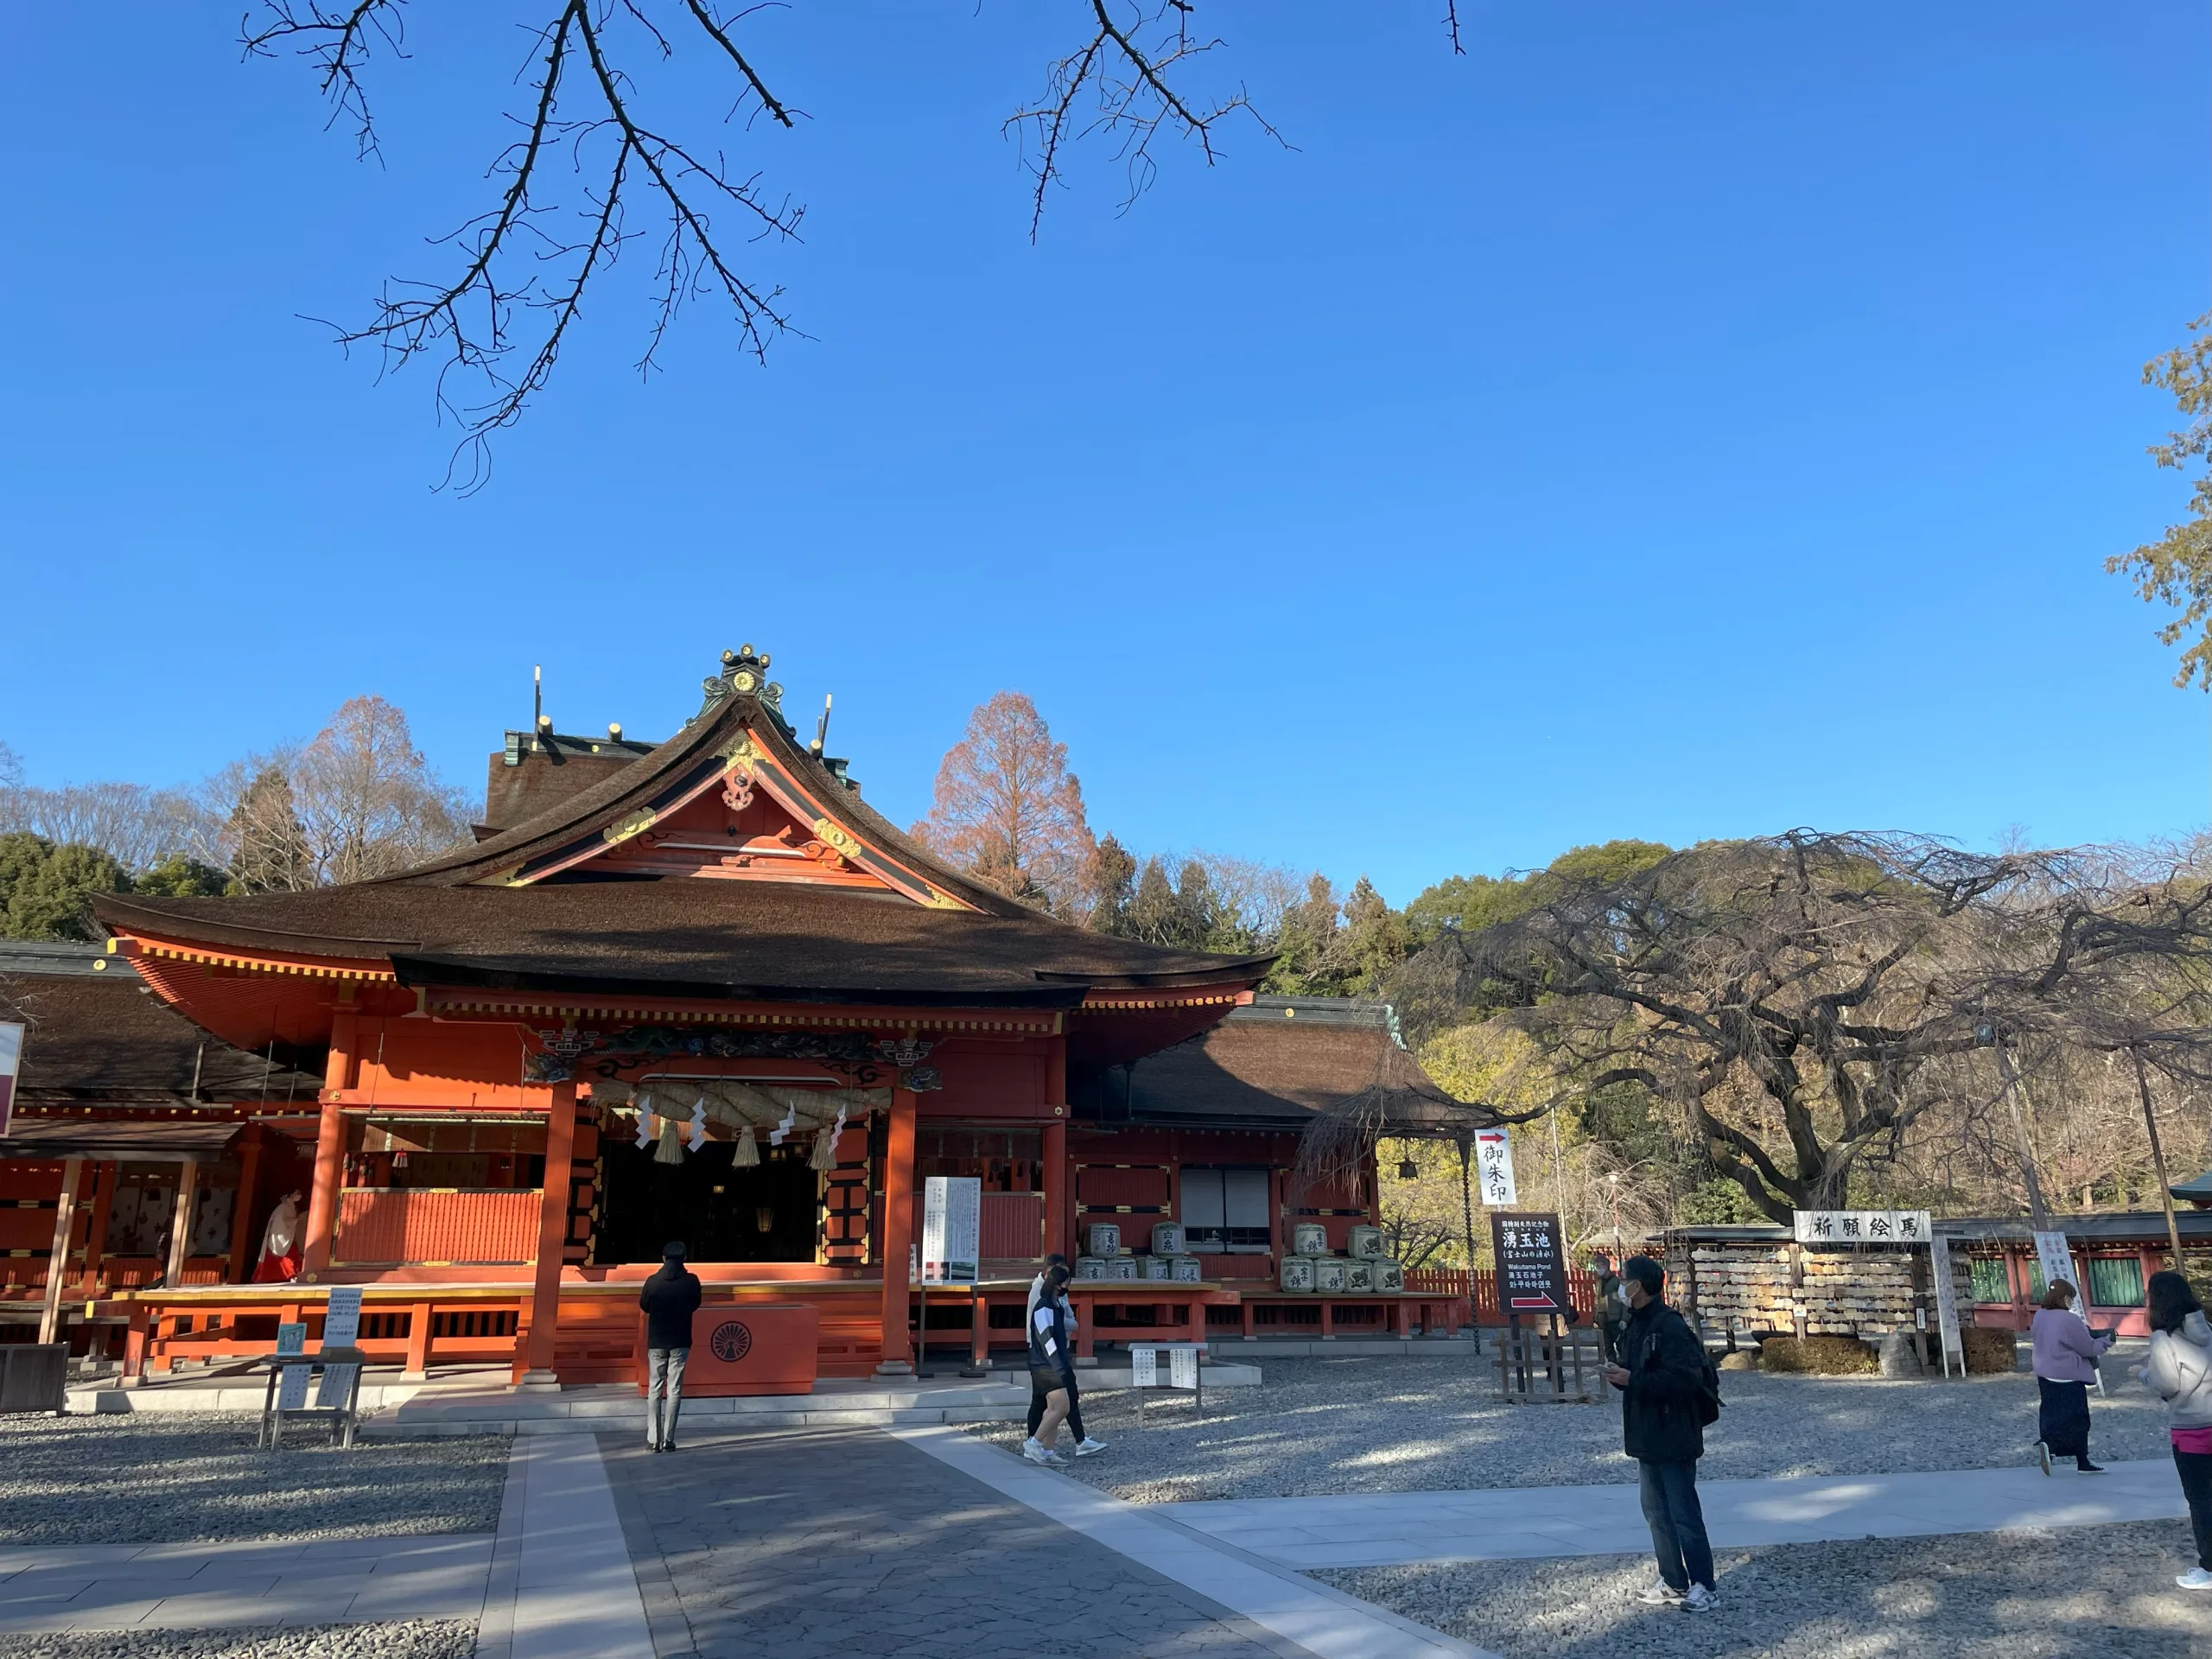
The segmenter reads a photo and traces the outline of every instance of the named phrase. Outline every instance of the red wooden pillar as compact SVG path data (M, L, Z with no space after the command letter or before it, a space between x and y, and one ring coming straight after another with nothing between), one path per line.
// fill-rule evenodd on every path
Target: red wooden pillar
M908 1325L910 1294L910 1253L913 1213L915 1137L915 1096L907 1088L893 1089L884 1181L882 1284L880 1374L901 1375L912 1373Z
M240 1169L233 1206L232 1241L225 1275L226 1283L247 1283L257 1260L258 1236L254 1224L263 1132L257 1127L248 1133L242 1144Z
M1071 1201L1066 1130L1069 1114L1066 1082L1066 1038L1057 1033L1047 1040L1046 1106L1051 1116L1044 1128L1042 1151L1044 1163L1046 1252L1065 1254L1071 1262L1077 1252L1076 1218Z
M553 1084L549 1110L540 1215L525 1358L527 1369L518 1382L522 1388L559 1388L555 1363L560 1283L568 1220L570 1166L576 1118L576 1087L572 1080Z
M348 984L340 990L341 1004L335 1012L322 1096L301 1274L302 1282L314 1282L328 1264L343 1176L346 1150L346 1131L341 1099L349 1082L359 1015L352 1007L353 988Z
M1073 1221L1069 1211L1069 1182L1066 1121L1063 1114L1045 1123L1042 1132L1044 1211L1044 1249L1047 1254L1058 1253L1072 1256L1070 1240Z

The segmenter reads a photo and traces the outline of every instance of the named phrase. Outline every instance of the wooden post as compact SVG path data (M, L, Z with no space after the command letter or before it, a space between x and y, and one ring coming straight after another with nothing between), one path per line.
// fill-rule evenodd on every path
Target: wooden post
M341 988L341 1004L334 1016L322 1095L306 1234L302 1249L302 1282L313 1283L328 1263L344 1169L346 1135L341 1103L349 1078L358 1015L351 1007L352 986Z
M2147 1076L2139 1047L2131 1046L2129 1052L2134 1065L2154 1169L2168 1230L2175 1272L2184 1271L2178 1224L2147 1081ZM2081 1305L2085 1313L2088 1307L2088 1288L2085 1283L2081 1289Z
M88 1223L85 1257L85 1272L93 1287L90 1294L99 1294L99 1266L104 1256L104 1243L111 1208L114 1190L119 1178L120 1165L110 1160L99 1160L89 1167L93 1191Z
M427 1370L434 1321L434 1311L431 1303L419 1302L410 1306L408 1346L403 1381L427 1381Z
M884 1185L882 1288L880 1315L881 1357L876 1371L884 1375L909 1375L913 1370L908 1327L915 1146L915 1096L906 1088L893 1088L889 1120Z
M525 1358L527 1370L518 1381L522 1388L558 1389L559 1383L555 1366L560 1283L567 1227L570 1166L576 1116L576 1088L573 1080L554 1084L549 1109L538 1235Z
M163 1284L172 1289L181 1287L184 1267L188 1260L194 1209L197 1194L199 1163L195 1158L183 1159L173 1210L168 1250L164 1268Z
M51 1344L61 1339L61 1305L64 1284L67 1275L78 1198L84 1164L83 1158L73 1156L64 1160L62 1184L57 1204L57 1214L48 1263L38 1338L41 1344Z
M1073 1222L1069 1211L1069 1189L1067 1153L1067 1127L1063 1107L1062 1115L1044 1124L1041 1135L1045 1211L1044 1248L1046 1254L1059 1253L1074 1259L1070 1242Z
M248 1255L258 1241L253 1225L253 1219L264 1131L256 1127L245 1135L241 1151L241 1166L233 1206L232 1240L226 1272L226 1282L246 1283L254 1263Z

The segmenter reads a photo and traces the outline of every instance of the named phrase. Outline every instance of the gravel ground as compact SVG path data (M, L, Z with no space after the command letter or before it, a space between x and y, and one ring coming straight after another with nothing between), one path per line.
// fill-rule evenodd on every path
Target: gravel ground
M475 1625L463 1621L402 1621L308 1627L0 1636L0 1659L471 1659L476 1639Z
M253 1421L236 1417L167 1413L62 1418L0 1416L0 1546L188 1542L278 1538L308 1540L494 1530L507 1468L508 1440L497 1436L359 1442L351 1452L330 1448L302 1435L280 1451L256 1451Z
M1793 1545L1720 1552L1715 1559L1721 1606L1705 1616L1641 1605L1633 1597L1656 1577L1649 1558L1620 1556L1332 1572L1312 1575L1340 1589L1512 1659L2178 1659L2212 1652L2212 1596L2177 1589L2172 1577L2194 1564L2185 1523L2177 1522L1899 1540Z
M1632 1482L1636 1469L1622 1452L1618 1406L1506 1406L1495 1401L1491 1374L1452 1358L1265 1359L1261 1387L1210 1391L1201 1414L1187 1394L1152 1394L1139 1427L1133 1392L1105 1392L1083 1400L1087 1430L1110 1444L1107 1453L1073 1463L1069 1473L1128 1500L1147 1503L1300 1495ZM1790 1376L1735 1371L1722 1375L1724 1415L1707 1433L1702 1479L1995 1467L2028 1460L2035 1437L2036 1380L2025 1372L1945 1382ZM2108 1399L2092 1395L2092 1452L2101 1459L2162 1459L2169 1453L2162 1406L2128 1376L2125 1353L2106 1364ZM1021 1440L1020 1424L990 1424L974 1431L1011 1447Z

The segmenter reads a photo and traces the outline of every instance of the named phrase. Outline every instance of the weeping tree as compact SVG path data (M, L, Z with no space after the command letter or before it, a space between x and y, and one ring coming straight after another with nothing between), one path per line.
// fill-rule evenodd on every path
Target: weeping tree
M2075 852L1969 853L1930 837L1805 832L1697 846L1619 878L1568 884L1529 914L1471 936L1448 928L1402 972L1392 995L1414 1037L1472 1018L1499 1021L1529 1038L1524 1074L1499 1082L1519 1102L1541 1094L1548 1110L1574 1109L1604 1090L1633 1084L1671 1112L1711 1165L1770 1217L1847 1203L1853 1173L1933 1116L2012 1114L2037 1065L2064 1054L2120 1054L2153 1073L2186 1084L2212 1077L2212 889L2181 866L2135 867L2107 855Z

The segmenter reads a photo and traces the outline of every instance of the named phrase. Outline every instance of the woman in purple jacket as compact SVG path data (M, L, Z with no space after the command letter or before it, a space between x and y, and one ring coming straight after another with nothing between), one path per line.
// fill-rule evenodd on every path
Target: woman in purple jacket
M2039 1405L2037 1457L2044 1475L2050 1475L2053 1455L2075 1458L2080 1473L2101 1473L2104 1471L2089 1459L2088 1447L2090 1422L2087 1388L2096 1377L2095 1361L2112 1345L2113 1333L2094 1333L2070 1308L2075 1294L2074 1285L2059 1279L2050 1285L2031 1325L2033 1369L2038 1382Z

